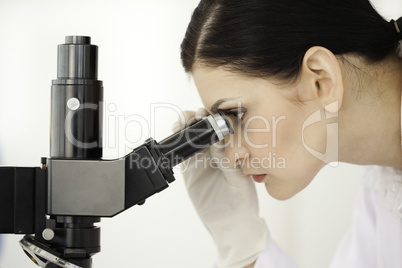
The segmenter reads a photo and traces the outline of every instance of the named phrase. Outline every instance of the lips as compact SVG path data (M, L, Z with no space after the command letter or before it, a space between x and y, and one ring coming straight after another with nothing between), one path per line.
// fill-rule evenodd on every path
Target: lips
M265 181L266 175L267 174L260 174L256 175L252 175L253 180L258 183L263 183Z

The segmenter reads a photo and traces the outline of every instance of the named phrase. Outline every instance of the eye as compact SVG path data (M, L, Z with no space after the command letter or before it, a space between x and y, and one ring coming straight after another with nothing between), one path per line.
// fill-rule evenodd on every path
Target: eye
M247 110L244 108L238 107L238 108L222 110L220 110L236 124L241 124L242 121Z

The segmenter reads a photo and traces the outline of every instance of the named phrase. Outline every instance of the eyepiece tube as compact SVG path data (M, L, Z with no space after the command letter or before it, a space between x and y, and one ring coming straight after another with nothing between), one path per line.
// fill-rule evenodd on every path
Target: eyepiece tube
M219 112L218 114L210 115L203 119L176 133L158 143L158 148L168 160L171 167L172 167L184 161L199 152L217 142L223 140L226 135L233 134L233 129L223 113Z
M103 96L103 90L102 81L97 80L98 60L98 46L91 44L90 37L82 36L67 36L65 39L65 44L60 44L58 48L57 79L52 81L51 98L51 132L50 155L52 158L63 159L102 159L102 130L103 114L102 110Z

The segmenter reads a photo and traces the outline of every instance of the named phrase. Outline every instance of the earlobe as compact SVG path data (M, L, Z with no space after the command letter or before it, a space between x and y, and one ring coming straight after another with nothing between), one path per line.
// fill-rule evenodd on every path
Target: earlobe
M338 113L340 106L339 107L339 103L337 100L333 102L328 104L324 107L324 110L329 114L326 117L327 119L331 117L330 115L332 114L333 115Z
M341 70L337 59L333 53L324 47L315 46L309 49L305 54L302 65L302 78L305 89L310 91L309 95L316 99L321 103L321 107L328 112L333 113L338 111L342 105L343 91L343 84ZM337 107L332 103L338 103Z

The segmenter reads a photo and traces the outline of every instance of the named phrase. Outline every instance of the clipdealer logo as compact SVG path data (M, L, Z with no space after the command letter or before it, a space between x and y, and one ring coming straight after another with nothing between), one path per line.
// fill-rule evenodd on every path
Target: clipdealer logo
M109 153L112 153L115 158L120 157L129 153L136 147L142 144L143 141L151 137L155 137L157 132L157 113L171 113L175 114L184 121L183 112L178 106L168 103L151 103L149 112L150 114L149 118L143 115L135 113L129 114L123 114L119 112L115 103L102 102L98 104L90 103L76 103L72 106L67 105L67 111L64 124L65 137L71 144L78 148L89 149L101 146L97 141L81 141L74 136L75 131L73 123L75 117L84 112L90 112L99 113L99 126L103 126L103 133L101 142L103 142L103 147L108 149Z
M338 166L338 124L333 119L338 117L338 102L334 102L326 106L324 111L318 110L310 115L303 123L301 134L302 145L312 156L333 167ZM104 114L105 122L105 136L103 137L107 148L113 148L118 147L122 144L117 142L119 129L124 127L125 136L124 145L125 148L134 148L143 139L150 138L151 134L155 135L155 120L156 115L155 111L159 109L168 109L177 113L181 121L185 121L182 110L177 106L167 103L155 103L151 104L151 124L144 117L138 114L127 116L115 114L117 107L114 103L108 103L106 112L110 112ZM257 149L261 149L269 147L278 148L277 131L281 121L285 121L287 117L284 115L278 117L272 116L271 122L262 116L255 115L247 120L242 131L244 140L238 134L235 142L233 134L229 136L229 141L223 145L216 144L212 146L222 149L227 146L239 146L242 142L246 142L250 147ZM95 142L83 142L76 139L71 128L72 124L72 120L76 113L84 109L97 110L102 113L103 109L101 108L104 104L98 105L90 103L83 103L69 110L65 119L65 133L66 137L71 143L79 148L93 148L100 145ZM327 121L326 126L326 145L325 152L318 151L311 147L306 141L305 132L306 128L315 124L324 122ZM274 153L270 153L258 163L269 168L286 168L286 160L280 154ZM257 144L253 142L249 135L253 133L271 133L270 142L266 141L262 144ZM135 141L128 137L128 127L134 124L140 133ZM250 127L250 122L259 122L261 128L255 129ZM253 163L257 165L257 159L253 159ZM241 103L238 103L239 109L241 108Z
M331 119L338 117L338 100L325 106L324 113L322 110L318 110L312 114L307 118L303 124L302 129L302 142L304 147L311 155L332 167L337 167L339 163L338 158L339 149L338 144L339 139L338 132L338 122L333 122ZM325 151L326 152L322 153L312 148L306 143L304 134L307 127L320 122L324 121L324 120L329 122L326 125L326 146ZM325 116L322 115L325 114Z

